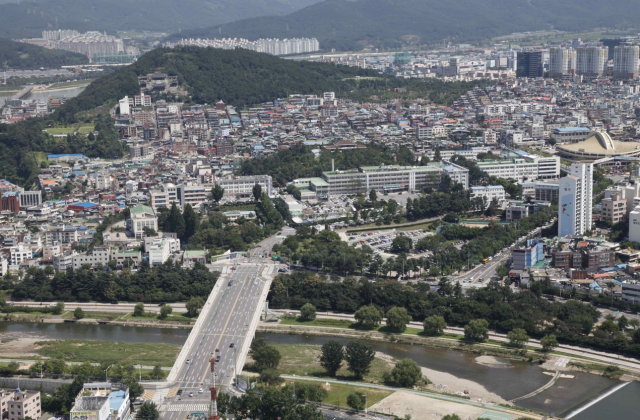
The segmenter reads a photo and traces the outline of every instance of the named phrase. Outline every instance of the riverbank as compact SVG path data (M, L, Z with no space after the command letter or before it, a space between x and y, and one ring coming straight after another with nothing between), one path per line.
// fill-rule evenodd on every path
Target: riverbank
M0 342L0 354L3 358L28 359L59 359L71 362L142 364L153 366L157 365L169 367L173 365L181 346L173 344L157 343L135 343L87 340L59 340L23 337L9 338L3 338Z

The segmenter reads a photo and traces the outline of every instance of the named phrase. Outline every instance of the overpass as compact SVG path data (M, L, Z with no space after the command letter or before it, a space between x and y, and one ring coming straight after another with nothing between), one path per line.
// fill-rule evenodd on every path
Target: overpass
M262 241L258 246L266 251L264 258L249 257L232 259L210 266L211 270L220 271L221 275L209 296L165 383L161 385L155 390L152 400L159 404L162 420L183 420L189 412L207 412L210 399L209 385L212 381L209 360L216 357L216 382L219 390L231 393L239 392L234 386L236 377L243 369L262 311L273 278L277 273L278 266L267 259L273 245L281 241L294 231L285 229L282 234Z

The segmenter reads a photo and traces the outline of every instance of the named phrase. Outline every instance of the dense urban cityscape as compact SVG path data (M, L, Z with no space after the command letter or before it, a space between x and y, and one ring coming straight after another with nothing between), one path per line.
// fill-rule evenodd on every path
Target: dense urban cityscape
M582 31L523 26L521 31L447 37L438 25L427 43L424 33L393 38L386 16L378 35L350 39L334 27L307 22L305 12L324 22L327 2L309 1L296 7L274 0L274 16L246 12L257 5L247 0L237 17L169 32L133 25L107 29L82 23L37 23L46 13L28 10L32 25L8 35L0 31L0 285L0 417L12 420L143 420L498 419L505 420L637 418L640 381L640 35L634 30ZM354 6L333 0L337 23L356 18L339 14ZM101 12L108 21L114 13L107 2ZM220 15L237 16L221 5Z

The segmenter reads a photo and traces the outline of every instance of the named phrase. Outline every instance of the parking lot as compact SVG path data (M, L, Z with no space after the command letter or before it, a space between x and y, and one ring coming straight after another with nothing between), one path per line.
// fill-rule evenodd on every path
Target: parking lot
M358 247L366 245L370 246L376 254L389 253L394 238L399 235L408 237L412 240L414 244L421 239L425 237L434 235L434 232L426 232L422 230L404 231L397 231L393 229L389 230L359 233L353 233L349 234L348 241L350 245L354 245Z

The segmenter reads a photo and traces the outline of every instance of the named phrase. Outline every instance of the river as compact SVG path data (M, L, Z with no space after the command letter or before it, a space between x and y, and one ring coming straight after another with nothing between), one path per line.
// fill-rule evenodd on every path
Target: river
M476 355L460 351L428 348L422 346L380 342L371 342L376 351L383 352L397 359L410 358L416 361L420 366L449 373L458 377L476 382L484 386L488 391L493 392L508 400L527 394L539 388L552 378L536 365L520 361L502 360L503 366L499 368L482 365L476 362ZM554 386L531 398L519 401L518 406L559 416L574 414L573 420L597 420L609 417L616 420L636 420L640 411L640 383L632 383L616 391L577 414L574 412L620 385L620 381L580 372L567 372L576 377L572 379L559 379ZM0 337L7 338L19 336L37 338L60 339L76 339L183 344L190 330L105 325L28 323L0 323ZM321 345L332 338L300 335L259 333L258 336L273 344L292 344Z
M64 97L71 98L76 96L80 94L85 88L85 86L78 87L73 87L53 90L35 91L30 92L23 100L30 100L34 99L47 101L50 96L56 98L60 98ZM0 92L0 108L4 103L5 97L10 97L14 94L8 95Z

